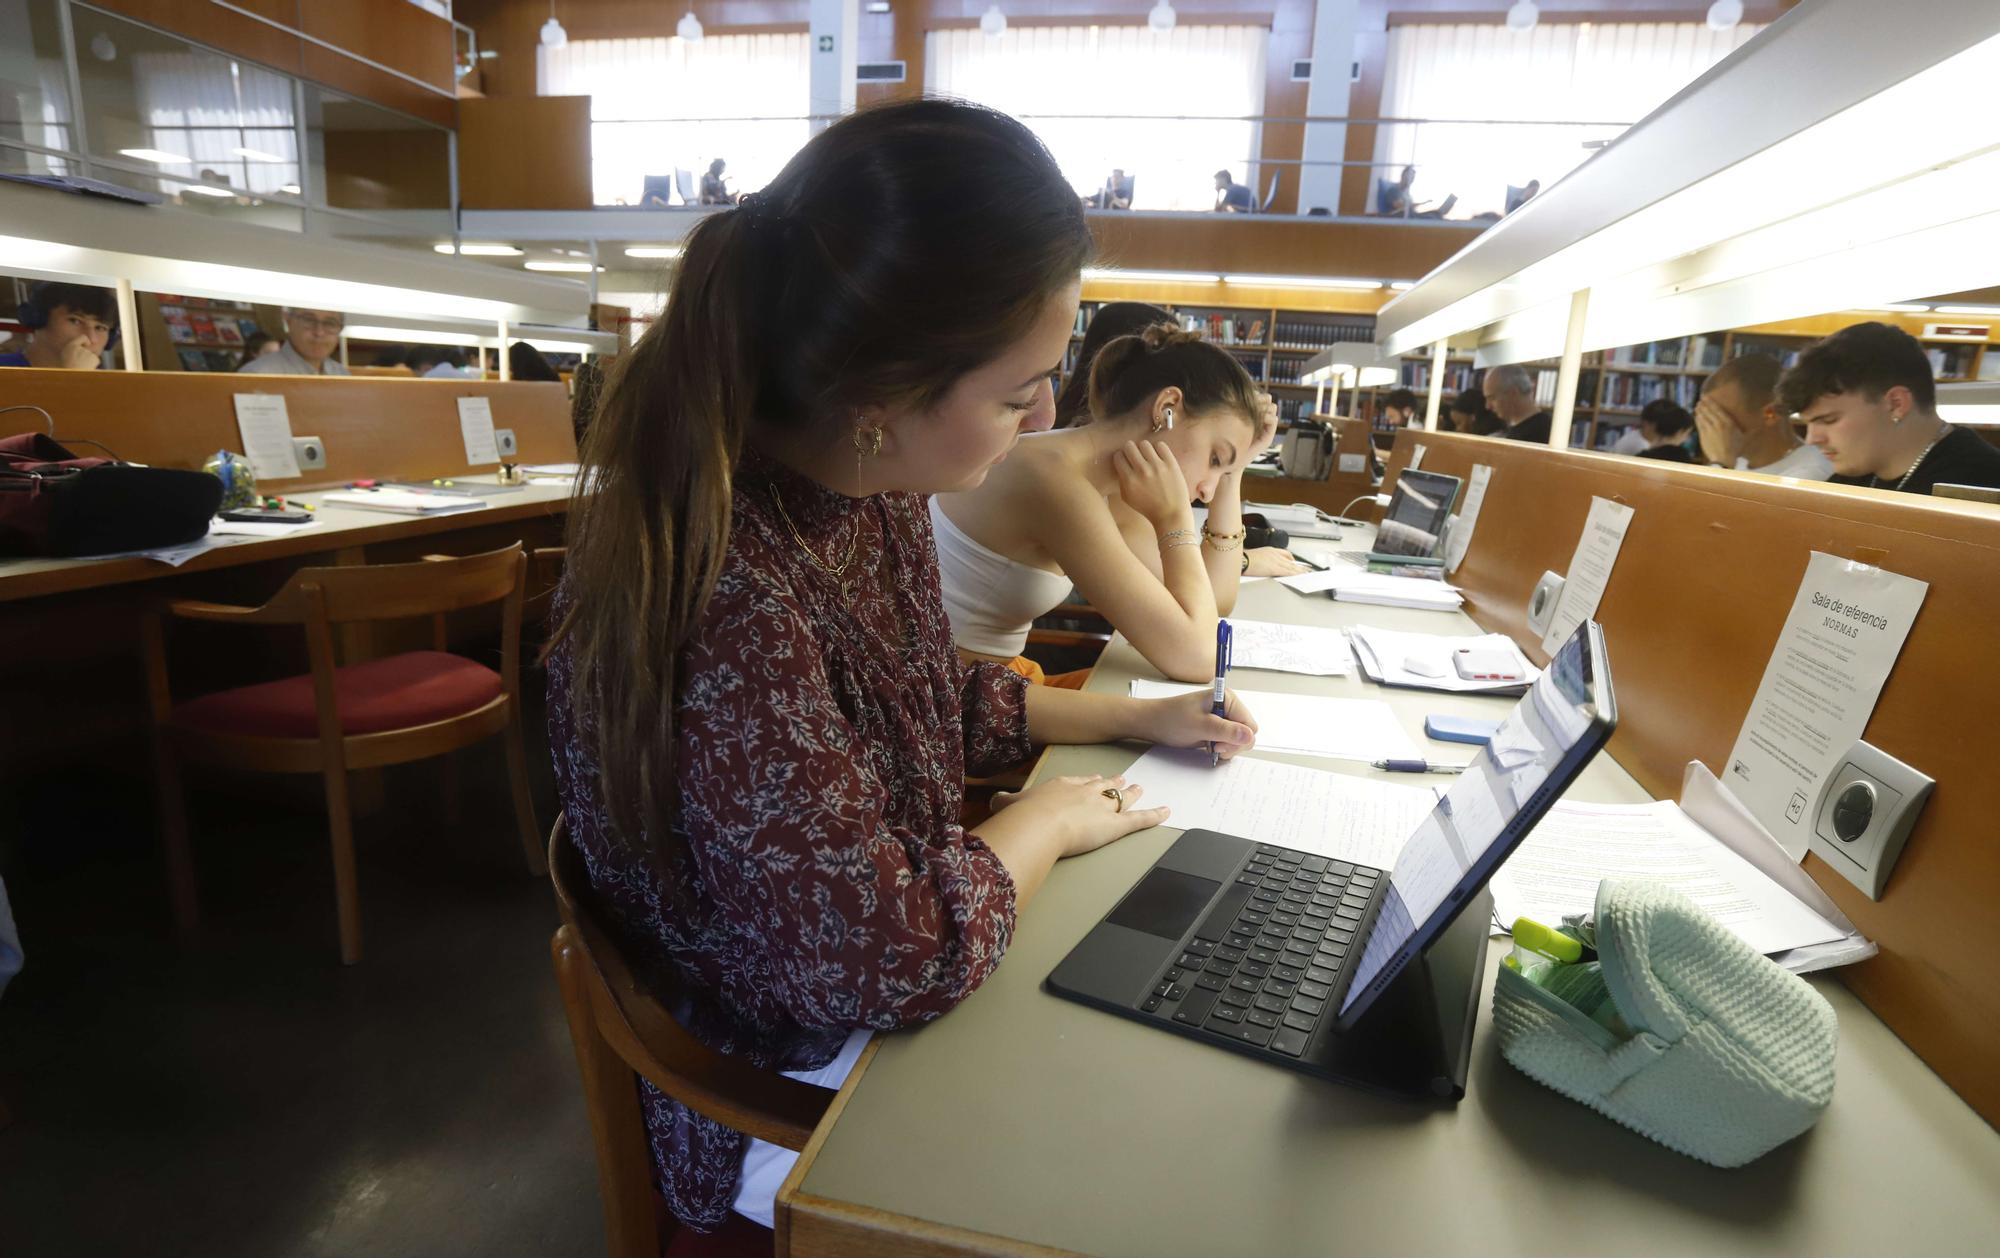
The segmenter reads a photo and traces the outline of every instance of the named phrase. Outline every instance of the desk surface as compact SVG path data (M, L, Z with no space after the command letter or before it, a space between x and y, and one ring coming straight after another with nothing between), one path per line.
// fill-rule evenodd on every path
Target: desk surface
M430 516L412 516L347 507L321 505L322 493L287 494L287 499L313 504L317 509L315 523L294 532L221 547L202 553L178 568L146 558L0 559L0 602L149 580L181 573L193 573L301 555L307 555L521 519L563 514L572 494L569 485L525 485L486 495L484 507Z
M920 1030L883 1037L791 1182L793 1254L903 1252L887 1238L829 1247L827 1219L943 1238L945 1229L1100 1255L1544 1253L1565 1245L1724 1255L1985 1252L2000 1229L2000 1138L1834 978L1812 980L1834 1005L1841 1025L1835 1101L1816 1129L1743 1169L1718 1171L1661 1148L1525 1078L1501 1059L1490 1033L1490 972L1483 995L1467 1097L1455 1109L1391 1100L1294 1074L1058 999L1041 988L1046 974L1180 833L1165 826L1059 865L1022 919L1005 963L960 1009ZM1244 587L1237 616L1323 625L1368 624L1434 632L1474 631L1464 616L1340 604L1264 582ZM1381 689L1360 679L1243 673L1239 687L1386 699L1417 740L1427 712L1494 716L1512 700ZM1142 750L1135 746L1058 748L1043 758L1038 773L1121 772ZM1599 802L1642 802L1648 795L1609 756L1598 757L1569 796ZM1151 670L1121 637L1104 654L1088 689L1117 691ZM1299 760L1365 774L1365 765Z

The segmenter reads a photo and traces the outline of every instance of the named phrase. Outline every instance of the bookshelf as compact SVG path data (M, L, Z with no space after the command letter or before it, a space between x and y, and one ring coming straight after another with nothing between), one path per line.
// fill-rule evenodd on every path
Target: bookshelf
M246 339L263 329L259 310L248 303L170 294L139 293L138 300L142 354L147 369L231 373L238 369Z

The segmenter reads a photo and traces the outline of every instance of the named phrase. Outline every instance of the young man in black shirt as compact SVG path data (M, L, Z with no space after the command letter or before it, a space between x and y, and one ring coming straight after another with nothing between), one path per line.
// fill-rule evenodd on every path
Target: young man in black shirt
M1834 467L1832 482L1927 494L1940 482L2000 488L2000 451L1972 432L1952 427L1937 416L1935 386L1929 361L1918 342L1903 331L1876 321L1848 326L1805 351L1779 384L1780 407L1805 421L1807 443L1822 449Z
M1672 399L1660 397L1646 404L1640 415L1640 430L1648 445L1637 457L1684 463L1695 462L1685 443L1694 423L1693 416Z

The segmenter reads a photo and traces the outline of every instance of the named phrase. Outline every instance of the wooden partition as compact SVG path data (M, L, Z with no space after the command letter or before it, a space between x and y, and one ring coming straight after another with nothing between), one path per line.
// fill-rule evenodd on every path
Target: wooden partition
M1547 658L1526 626L1526 600L1544 570L1566 573L1594 495L1621 500L1635 512L1600 608L1622 718L1610 753L1657 797L1677 797L1684 765L1692 758L1722 770L1815 549L1929 582L1928 594L1863 737L1933 777L1938 784L1879 902L1871 901L1810 853L1804 867L1882 952L1876 959L1840 971L1847 984L1989 1122L2000 1122L2000 911L2000 845L1994 841L1994 677L1985 655L2000 621L2000 508L1542 447L1467 435L1406 431L1398 435L1388 471L1391 484L1419 443L1427 448L1422 468L1467 477L1476 462L1494 468L1474 537L1456 581L1466 591L1467 609L1484 628L1509 634L1537 661Z
M317 377L199 373L101 372L11 369L0 375L0 405L30 404L50 412L58 439L80 439L72 448L80 455L104 453L79 442L97 441L124 460L166 467L198 468L219 449L242 450L232 397L240 393L283 394L294 436L317 436L324 444L329 465L291 480L259 482L261 490L283 492L345 484L358 479L425 479L493 472L467 467L457 408L458 397L487 397L497 429L511 429L517 438L519 463L574 462L576 454L566 391L559 383ZM0 433L32 430L41 417L17 410L0 423Z

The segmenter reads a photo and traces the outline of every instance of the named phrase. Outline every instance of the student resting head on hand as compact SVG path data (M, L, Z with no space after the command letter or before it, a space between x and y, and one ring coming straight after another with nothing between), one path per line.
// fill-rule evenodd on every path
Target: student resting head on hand
M0 366L32 367L47 369L85 370L98 369L118 323L117 302L113 291L92 286L42 281L31 288L29 299L18 306L18 318L29 334L17 350L11 341L0 354Z
M973 491L939 496L931 503L947 607L959 649L969 658L1006 662L1030 676L1037 670L1020 656L1032 619L1056 608L1073 586L1165 676L1190 682L1212 677L1217 618L1232 611L1245 567L1239 474L1272 440L1276 409L1231 354L1186 331L1157 326L1108 343L1090 370L1091 423L1024 441L1009 462ZM1190 502L1207 503L1206 520L1198 525Z
M1711 462L1722 467L1811 480L1827 480L1833 473L1832 465L1817 447L1803 444L1793 430L1788 413L1782 413L1776 394L1783 368L1775 357L1761 353L1744 353L1730 360L1706 378L1694 413L1702 454Z
M1055 861L1163 821L1119 778L1063 778L997 798L994 816L969 832L960 823L964 776L1019 764L1037 742L1148 740L1187 746L1218 738L1227 754L1250 745L1254 726L1233 697L1229 719L1208 714L1203 694L1153 702L1034 688L1002 667L959 660L941 602L925 494L977 488L1021 436L1051 423L1050 375L1066 351L1092 242L1080 204L1045 147L1018 121L959 101L923 100L854 113L813 137L765 190L698 222L676 264L666 308L610 378L581 452L592 493L573 504L548 670L550 734L563 808L601 910L640 974L672 972L689 998L680 1015L695 1036L764 1070L825 1069L864 1031L889 1031L943 1015L985 981L1006 949L1017 918ZM785 1155L646 1090L643 1101L665 1207L702 1232L737 1212L768 1225Z

